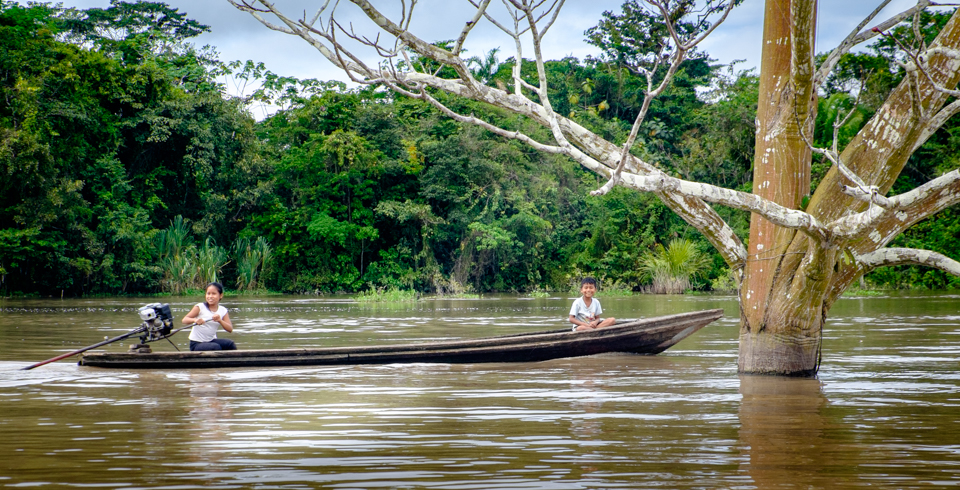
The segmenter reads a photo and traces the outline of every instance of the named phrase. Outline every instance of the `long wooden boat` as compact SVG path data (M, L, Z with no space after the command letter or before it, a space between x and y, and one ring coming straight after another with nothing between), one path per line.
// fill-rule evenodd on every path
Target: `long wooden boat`
M722 316L722 310L716 309L622 322L606 328L583 332L574 332L568 329L464 340L372 346L190 352L134 353L95 352L82 354L79 365L109 368L201 368L226 367L299 366L359 364L414 363L471 363L543 361L552 359L583 356L612 352L621 352L653 355L664 351Z

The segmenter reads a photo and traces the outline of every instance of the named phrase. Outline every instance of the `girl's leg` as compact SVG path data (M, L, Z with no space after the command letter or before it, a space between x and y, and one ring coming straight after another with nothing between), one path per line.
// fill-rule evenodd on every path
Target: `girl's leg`
M220 350L237 350L236 344L233 340L229 339L224 339L216 338L212 342L217 344L220 348Z
M222 350L221 345L215 342L202 342L190 341L190 351L213 351ZM219 340L218 338L213 340Z

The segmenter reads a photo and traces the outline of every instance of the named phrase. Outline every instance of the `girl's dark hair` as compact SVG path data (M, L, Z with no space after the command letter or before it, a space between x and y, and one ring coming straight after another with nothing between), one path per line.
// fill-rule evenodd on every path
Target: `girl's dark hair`
M208 285L204 288L204 292L205 290L212 286L216 288L221 295L223 294L223 285L218 282L211 282L207 284ZM204 305L208 308L209 308L209 304L205 301L204 300Z

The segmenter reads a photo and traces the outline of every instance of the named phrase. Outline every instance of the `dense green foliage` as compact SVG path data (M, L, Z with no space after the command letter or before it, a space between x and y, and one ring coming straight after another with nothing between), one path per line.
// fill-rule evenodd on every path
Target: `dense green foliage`
M193 234L227 243L242 230L232 217L256 198L248 195L260 180L252 122L239 101L222 98L202 58L181 42L178 49L157 48L159 40L177 44L176 31L130 29L101 44L93 31L85 31L88 47L59 41L76 37L65 27L78 22L65 22L49 8L8 6L0 16L0 163L5 174L0 187L0 261L5 291L45 294L132 293L157 291L163 276L154 236L180 215L191 221ZM115 14L129 20L130 10Z
M226 66L187 41L207 28L162 4L114 2L110 8L81 11L4 5L0 17L0 294L66 295L179 292L218 278L231 288L308 292L413 290L442 293L568 289L583 275L591 274L620 289L641 289L652 280L650 264L667 243L686 243L691 250L710 251L703 239L654 197L618 188L602 198L588 195L603 182L571 162L451 121L426 104L379 91L349 89L336 82L301 81L266 73L252 64ZM757 76L711 65L705 54L688 60L671 89L653 105L636 151L671 173L732 188L750 190ZM611 141L622 142L637 112L646 83L622 67L621 58L638 55L624 50L621 39L643 37L622 17L609 14L587 36L603 53L599 58L554 60L547 65L556 108ZM872 68L859 109L840 133L841 141L863 124L899 76L879 46L876 53L851 56L821 101L817 139L832 138L832 120L853 104L848 86ZM948 127L915 156L898 186L909 187L957 166L958 142ZM950 209L900 238L904 244L959 256L960 213ZM229 71L264 82L253 98L279 103L284 109L258 123L245 110L249 100L225 96L217 79ZM451 107L547 141L550 134L510 115L470 101L443 99ZM876 272L870 279L892 287L958 287L960 283L934 271ZM508 83L514 59L498 60L496 49L473 61L478 77L491 85ZM690 287L703 288L728 274L720 257L712 255L689 274ZM746 214L723 209L719 212L742 234L749 224ZM533 78L535 69L525 62L521 72Z

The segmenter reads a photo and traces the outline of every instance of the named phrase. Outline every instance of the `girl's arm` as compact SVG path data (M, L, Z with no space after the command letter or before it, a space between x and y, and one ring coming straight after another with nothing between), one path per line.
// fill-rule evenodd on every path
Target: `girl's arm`
M195 305L187 315L182 319L182 323L186 325L193 324L203 324L204 320L201 318L199 318L199 307Z
M227 313L221 318L220 318L219 322L224 329L224 330L228 332L232 332L233 330L232 322L229 317L229 313Z

